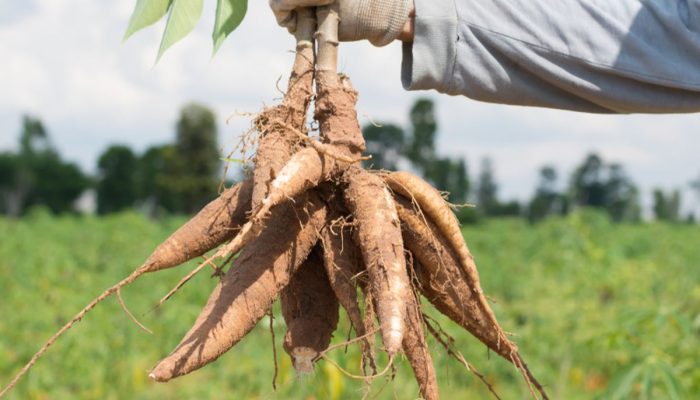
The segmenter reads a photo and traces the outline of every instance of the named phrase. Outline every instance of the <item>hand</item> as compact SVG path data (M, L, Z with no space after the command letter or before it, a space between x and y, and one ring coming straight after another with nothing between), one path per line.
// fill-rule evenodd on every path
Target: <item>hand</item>
M280 26L286 27L290 32L294 32L296 28L296 8L322 6L338 1L340 22L339 29L339 40L344 41L369 40L374 46L383 46L396 39L407 41L413 40L413 21L414 7L413 0L269 0L270 5Z

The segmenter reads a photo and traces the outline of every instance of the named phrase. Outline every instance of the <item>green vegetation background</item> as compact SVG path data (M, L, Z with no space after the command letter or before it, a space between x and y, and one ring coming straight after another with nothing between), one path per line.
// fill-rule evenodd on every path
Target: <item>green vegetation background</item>
M478 262L483 285L505 330L516 333L515 339L531 368L555 399L689 398L700 391L700 228L693 225L642 224L611 224L603 214L585 211L532 226L521 220L497 219L465 228L465 235ZM169 353L190 326L216 281L201 273L162 308L139 318L155 332L151 336L133 325L114 298L102 304L59 341L7 398L12 399L184 399L192 398L329 399L359 398L366 392L362 383L346 377L328 362L320 362L314 375L297 379L280 344L285 329L281 318L274 320L279 368L276 392L271 386L274 366L267 318L242 342L211 366L167 384L151 383L146 373L160 357ZM20 220L0 220L0 385L5 385L40 345L61 325L100 292L130 272L184 220L175 218L156 223L131 212L103 217L56 217L39 210ZM527 388L517 371L447 320L438 317L444 329L454 337L456 346L493 384L503 399L527 399ZM431 339L432 350L443 398L490 398L484 386ZM195 263L184 267L147 276L123 292L126 303L137 316L145 314ZM380 376L370 388L370 399L416 399L417 389L406 361L400 360L394 381ZM336 350L331 357L346 369L358 372L358 349ZM349 327L341 314L341 326L333 341L344 341Z

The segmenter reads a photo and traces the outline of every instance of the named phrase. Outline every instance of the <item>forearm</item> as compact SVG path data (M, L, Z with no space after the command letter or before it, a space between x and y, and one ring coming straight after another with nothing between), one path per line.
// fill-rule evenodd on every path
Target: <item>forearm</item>
M431 89L454 95L464 95L478 100L501 103L559 108L591 112L700 112L700 5L697 0L688 0L691 8L682 8L686 2L625 0L607 1L560 0L556 2L539 0L415 0L414 42L405 41L402 80L408 90Z

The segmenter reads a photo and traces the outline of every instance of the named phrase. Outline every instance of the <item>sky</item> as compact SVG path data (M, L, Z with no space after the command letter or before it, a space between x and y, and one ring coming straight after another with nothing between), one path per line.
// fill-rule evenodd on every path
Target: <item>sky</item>
M204 14L195 31L165 53L161 60L155 64L163 21L134 35L124 43L122 39L134 1L59 0L0 0L0 150L15 150L22 114L29 113L42 118L54 143L65 158L94 173L97 156L110 144L127 144L139 152L151 145L172 142L178 110L189 101L203 102L217 112L222 149L229 150L251 123L246 113L254 113L280 99L277 83L284 85L293 60L294 41L286 31L278 27L265 1L252 1L243 24L226 41L216 56L212 57L211 31L215 1L206 0ZM651 188L683 189L686 209L700 209L698 200L688 189L688 183L700 176L700 114L608 116L482 103L462 97L451 97L431 91L406 92L400 82L401 45L397 42L378 49L365 42L341 44L339 68L350 76L360 96L357 108L361 123L390 122L406 126L408 110L416 98L427 97L435 101L439 127L438 150L441 154L466 157L472 177L476 176L481 159L488 156L493 160L501 199L529 199L537 182L539 168L546 164L558 168L563 186L574 167L581 163L587 153L596 151L607 161L622 163L642 191L644 204L649 205Z

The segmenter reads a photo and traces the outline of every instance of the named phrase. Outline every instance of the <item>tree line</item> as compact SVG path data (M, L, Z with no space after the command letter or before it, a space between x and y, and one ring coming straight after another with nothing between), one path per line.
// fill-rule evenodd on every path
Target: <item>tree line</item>
M150 147L139 154L126 145L111 145L98 157L96 175L91 177L74 164L63 160L53 144L43 123L37 117L23 116L17 152L0 152L0 213L14 217L21 216L34 206L45 206L55 213L72 212L77 199L88 189L95 189L97 213L104 214L136 208L151 216L173 213L192 214L216 196L222 176L222 167L217 138L216 116L207 106L191 103L182 108L175 126L174 142ZM534 223L551 216L565 215L577 207L591 207L603 210L615 221L640 221L641 215L638 187L627 174L622 164L607 162L596 154L589 154L571 174L567 183L562 184L559 172L552 166L542 166L532 198L527 201L502 201L499 197L493 162L487 158L481 160L475 182L470 177L467 160L463 157L440 155L436 148L438 129L434 103L428 99L418 99L409 110L409 127L402 127L394 123L368 124L362 128L370 159L363 162L367 168L411 171L421 176L438 189L447 193L461 222L468 223L491 217L520 216ZM681 195L679 189L668 193L656 188L653 192L653 213L658 220L677 222L694 217L681 215ZM700 177L690 185L700 194Z
M221 171L221 163L217 139L216 116L208 107L198 104L188 104L181 109L175 128L174 143L151 146L139 155L127 145L111 145L98 158L96 176L90 176L79 169L77 165L63 160L53 144L43 123L35 117L23 116L17 153L0 152L0 213L14 217L23 216L32 206L45 206L55 213L74 212L76 200L88 189L95 189L97 214L106 214L136 207L152 217L168 213L193 214L217 195Z
M500 200L498 193L499 186L495 179L493 162L488 158L481 160L475 182L471 182L466 159L462 157L452 158L439 155L436 151L435 143L438 131L434 103L427 99L418 99L411 109L409 115L410 127L403 128L395 124L369 124L363 130L371 160L365 161L367 167L378 169L408 169L420 175L438 189L449 193L449 201L457 206L456 211L461 221L467 223L483 218L503 216L522 216L535 223L550 216L565 215L575 208L588 207L604 210L614 222L633 222L641 220L640 190L619 163L605 161L599 154L589 153L571 175L567 184L560 183L560 175L553 166L544 166L540 169L538 181L531 199L524 202ZM695 219L693 215L681 215L681 195L679 190L665 192L660 189L654 189L652 210L657 220L676 222ZM700 195L700 177L690 185ZM475 207L459 206L466 202L474 203Z

